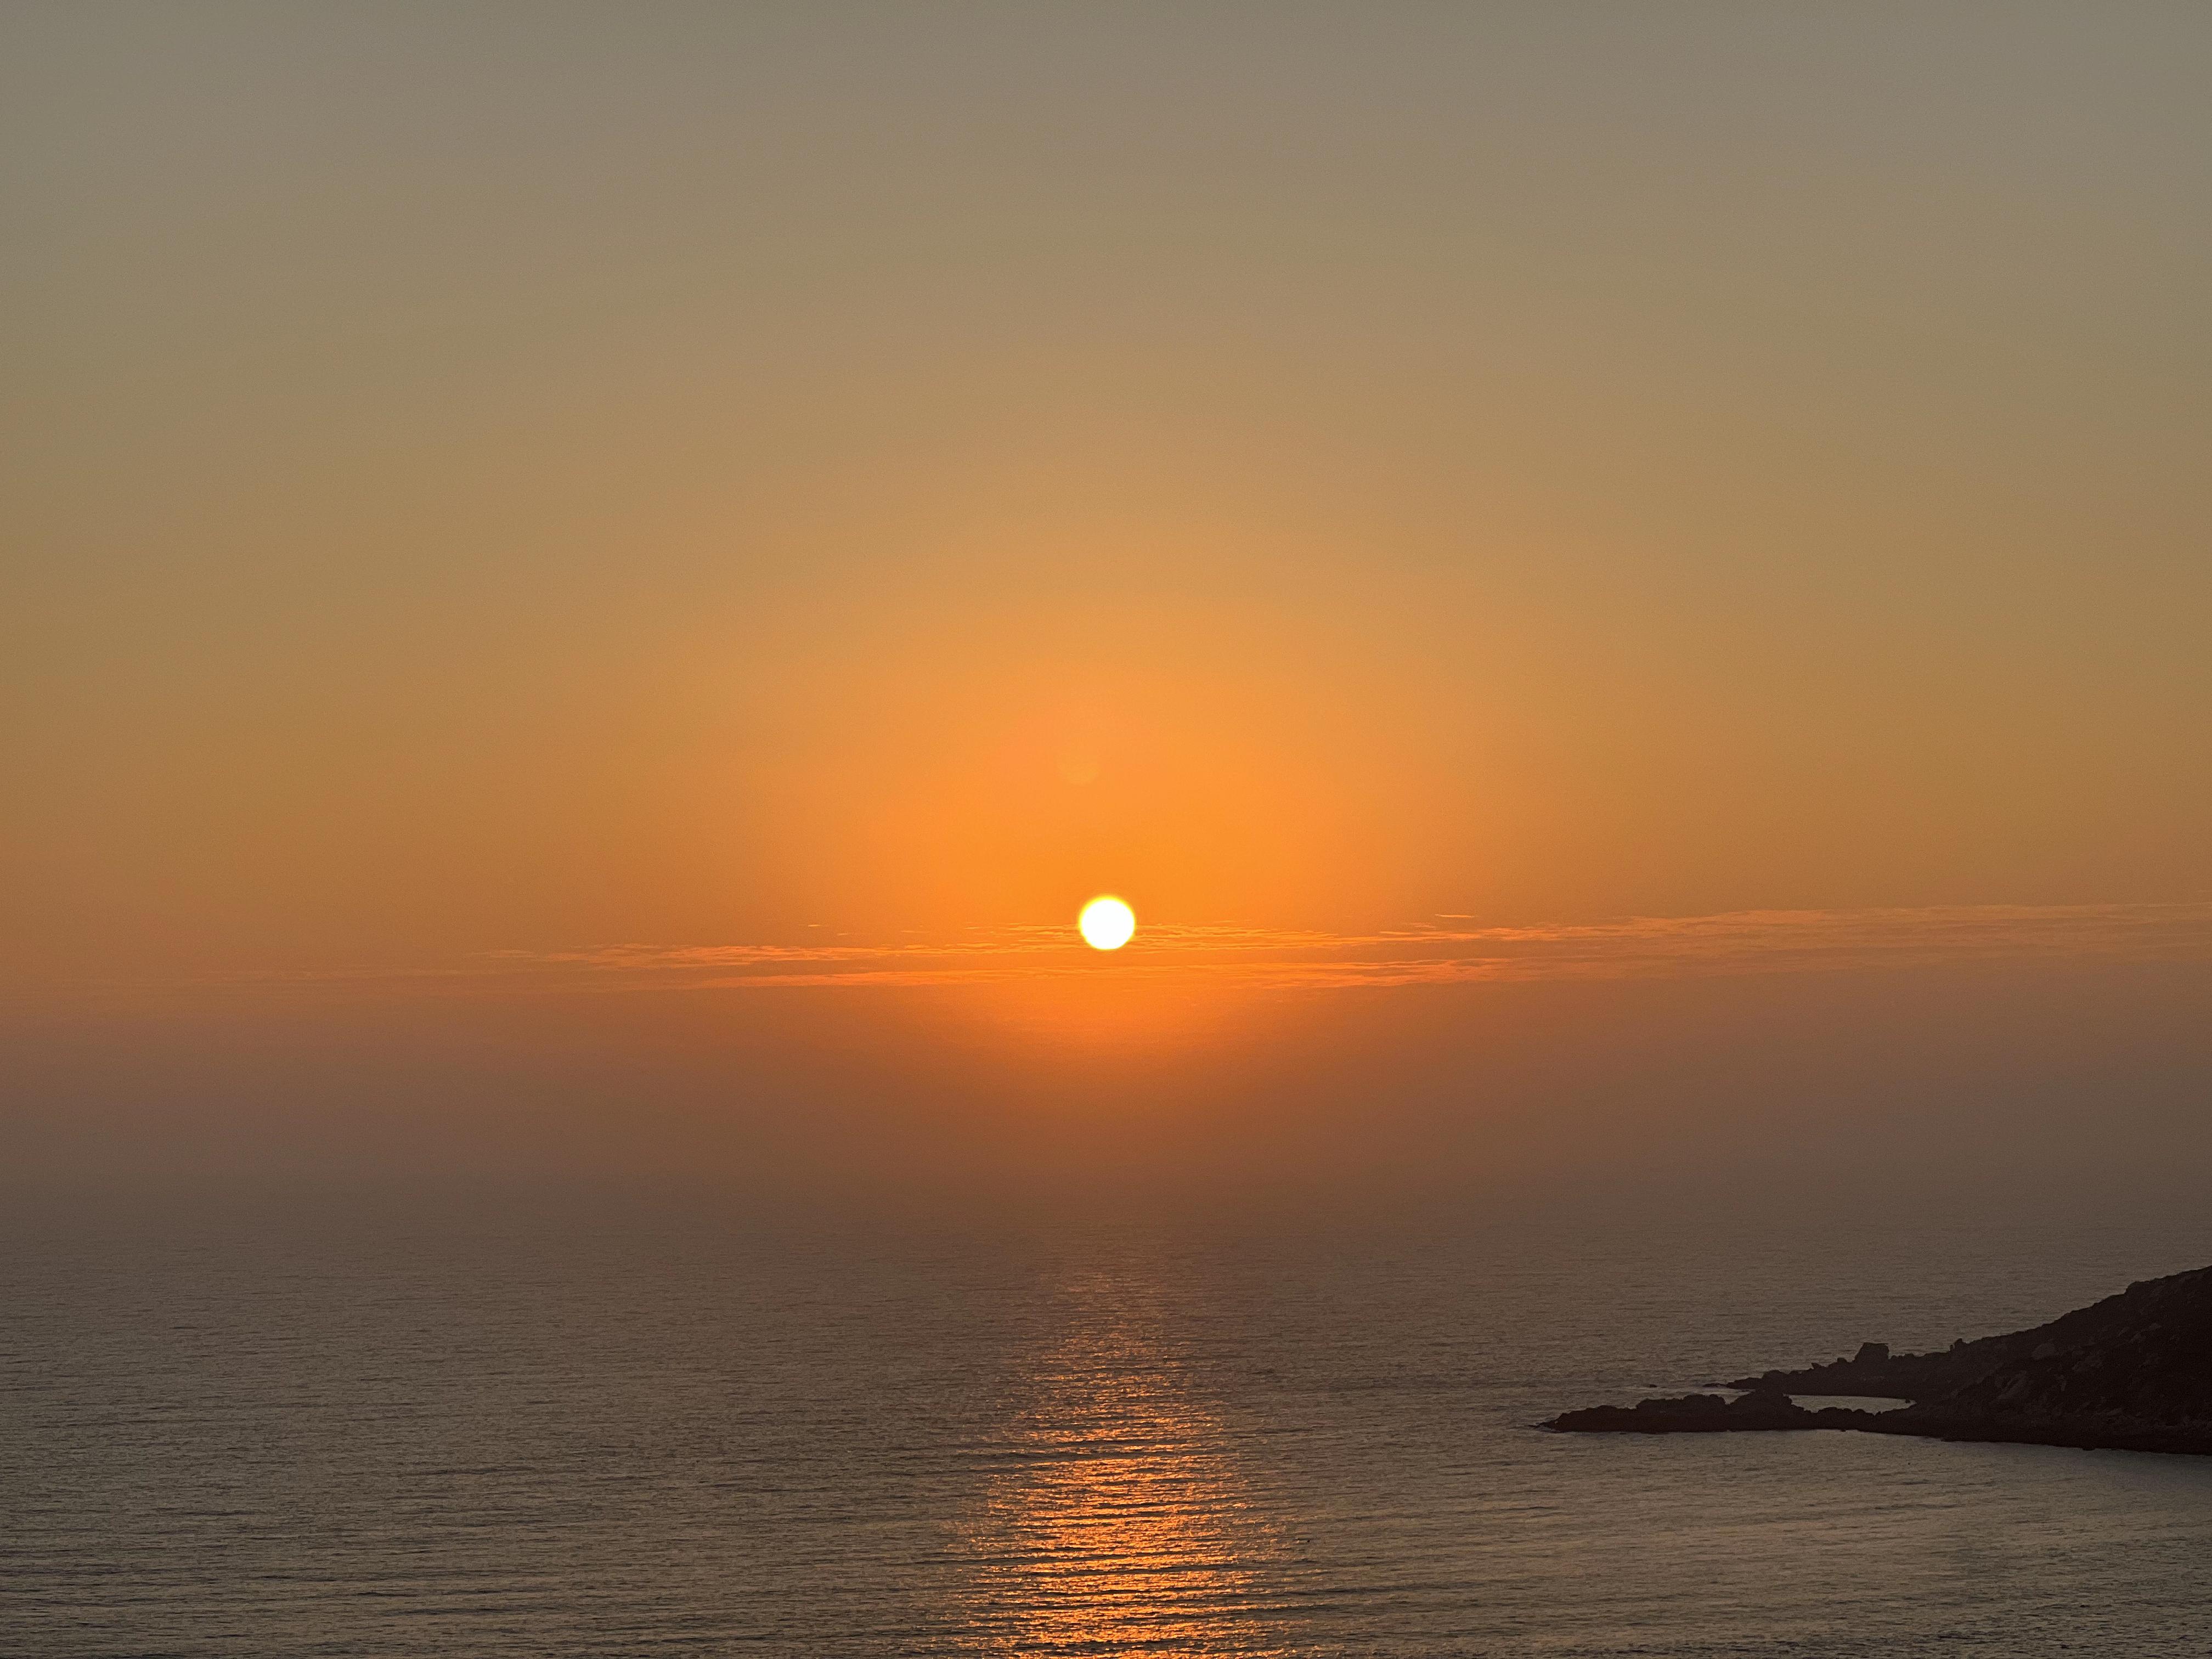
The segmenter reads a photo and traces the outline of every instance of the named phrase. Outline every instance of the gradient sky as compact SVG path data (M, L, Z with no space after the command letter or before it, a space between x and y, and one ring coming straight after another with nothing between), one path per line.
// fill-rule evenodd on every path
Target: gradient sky
M34 1178L675 1167L745 1193L1060 1192L1105 1176L1200 1193L1539 1189L1613 1165L1987 1185L2201 1157L2212 1082L2212 10L2174 5L12 6L0 22L0 495L5 511L4 1089L0 1150ZM1110 963L1065 944L1082 899L1127 895L1145 931Z

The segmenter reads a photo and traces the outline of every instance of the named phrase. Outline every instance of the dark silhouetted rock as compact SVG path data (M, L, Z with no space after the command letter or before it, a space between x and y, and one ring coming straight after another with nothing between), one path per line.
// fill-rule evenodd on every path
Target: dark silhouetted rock
M2125 1291L2027 1331L1956 1343L1941 1353L1893 1355L1883 1343L1865 1342L1854 1357L1791 1371L1772 1370L1726 1386L1747 1391L1730 1401L1709 1393L1568 1413L1542 1425L1565 1431L1666 1433L1833 1428L1944 1438L2212 1454L2212 1267L2134 1284ZM1884 1395L1913 1402L1903 1409L1876 1413L1834 1407L1808 1411L1790 1395Z
M1646 1399L1632 1407L1601 1407L1565 1413L1542 1426L1571 1431L1656 1433L1710 1432L1857 1426L1859 1419L1871 1419L1869 1413L1832 1407L1816 1412L1802 1407L1778 1392L1760 1390L1729 1400L1714 1394L1695 1393L1673 1399Z

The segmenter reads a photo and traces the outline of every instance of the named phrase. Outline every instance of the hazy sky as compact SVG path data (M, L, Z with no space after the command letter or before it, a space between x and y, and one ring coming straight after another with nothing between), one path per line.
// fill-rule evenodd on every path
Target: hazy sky
M1005 1194L1121 1175L1199 1188L1540 1184L1614 1161L1949 1179L2198 1156L2212 1096L2212 9L2180 5L13 5L0 20L0 458L6 1042L0 1150L32 1173L678 1167L750 1193L939 1182ZM1078 903L1106 890L1136 905L1139 942L1114 960L1064 945Z

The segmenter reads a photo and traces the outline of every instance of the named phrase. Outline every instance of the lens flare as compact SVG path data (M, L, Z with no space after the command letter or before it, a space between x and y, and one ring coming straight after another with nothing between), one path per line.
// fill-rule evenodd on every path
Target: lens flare
M1080 914L1078 927L1087 944L1103 951L1121 949L1134 933L1135 918L1129 905L1116 896L1103 896L1086 902Z

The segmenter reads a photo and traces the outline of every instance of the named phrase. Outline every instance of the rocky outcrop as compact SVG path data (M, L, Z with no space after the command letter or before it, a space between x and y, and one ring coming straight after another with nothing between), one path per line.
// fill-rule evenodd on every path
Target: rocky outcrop
M1600 1407L1565 1413L1542 1426L1565 1431L1589 1432L1677 1433L1862 1426L1858 1419L1872 1418L1873 1413L1833 1407L1815 1411L1802 1407L1779 1392L1761 1390L1744 1394L1732 1400L1716 1394L1695 1393L1674 1399L1646 1399L1632 1407Z
M2125 1291L2028 1330L1955 1344L1939 1353L1892 1355L1882 1343L1865 1343L1855 1356L1795 1370L1771 1370L1723 1386L1747 1390L1733 1401L1709 1393L1566 1413L1541 1426L1566 1431L1661 1433L1831 1428L1946 1438L2212 1454L2212 1267L2131 1285ZM1876 1413L1837 1407L1807 1409L1790 1396L1886 1395L1913 1402L1902 1409Z
M1939 1397L1986 1375L2006 1357L1997 1346L2014 1339L2000 1337L1955 1343L1949 1350L1929 1353L1893 1355L1886 1344L1865 1342L1856 1355L1793 1370L1772 1370L1755 1376L1741 1377L1718 1386L1738 1389L1766 1389L1787 1394L1874 1396L1916 1401Z

